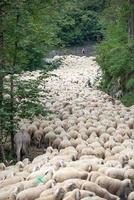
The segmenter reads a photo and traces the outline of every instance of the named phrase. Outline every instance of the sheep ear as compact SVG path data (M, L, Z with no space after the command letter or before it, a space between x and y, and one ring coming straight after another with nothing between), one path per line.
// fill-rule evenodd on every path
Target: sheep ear
M92 165L90 165L88 171L91 172L92 170Z
M82 184L80 189L83 190L85 190L84 184Z
M89 173L88 173L87 180L88 182L91 178L91 174Z
M13 160L9 161L9 164L12 164L13 162Z
M8 165L8 161L6 160L5 159L5 164Z
M51 184L51 188L55 188L54 187L56 184L55 180L52 180Z
M75 195L75 200L77 200L81 199L81 194L79 190L76 190Z

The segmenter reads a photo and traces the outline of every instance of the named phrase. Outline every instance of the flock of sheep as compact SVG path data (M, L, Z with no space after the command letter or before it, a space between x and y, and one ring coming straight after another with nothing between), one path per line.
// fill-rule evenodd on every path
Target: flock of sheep
M22 133L28 134L28 138L34 142L40 148L45 148L45 153L34 158L31 163L27 157L14 165L6 167L2 162L0 165L0 200L89 200L134 200L134 107L126 108L119 101L112 98L103 92L93 88L94 81L99 69L94 57L85 58L87 57L67 56L64 60L62 66L58 69L51 72L57 76L52 76L41 82L40 87L44 88L44 92L48 92L47 98L44 98L42 93L40 98L45 106L55 113L46 118L34 118L32 122L25 120L21 121L20 126ZM20 152L18 151L17 158L20 160ZM90 78L91 88L87 83ZM27 146L24 145L26 152L27 154ZM18 142L15 139L16 147Z

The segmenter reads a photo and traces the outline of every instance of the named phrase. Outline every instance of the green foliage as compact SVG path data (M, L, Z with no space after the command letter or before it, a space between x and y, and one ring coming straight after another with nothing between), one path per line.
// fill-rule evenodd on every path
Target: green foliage
M127 94L123 96L120 100L122 101L122 103L129 107L130 106L134 105L134 94L128 93Z
M99 12L97 8L102 9L102 4L99 4L97 3L100 2L102 3L102 1L97 1L91 4L91 2L89 1L83 0L85 1L79 1L79 2L76 0L77 1L73 1L65 3L64 8L64 12L60 14L59 18L56 21L57 25L59 28L58 37L64 45L69 46L75 45L77 44L81 44L85 41L90 40L97 40L97 39L102 37L102 31L101 26L99 22L97 10Z
M61 64L62 63L62 59L60 58L53 60L50 62L49 63L45 61L45 62L42 68L40 68L44 70L44 73L46 73L53 70L58 68Z
M39 81L37 80L31 80L25 81L17 80L16 96L19 100L25 99L29 99L33 101L38 99L36 98L40 95L37 94L41 91L38 88Z
M10 88L10 84L9 80L5 80L4 83L4 96L3 106L0 110L0 117L4 119L3 128L4 131L8 133L9 133L11 129L10 116L13 115L14 117L13 129L15 130L17 128L17 124L20 118L29 118L31 119L32 117L40 115L45 116L52 113L50 110L46 110L44 106L39 99L41 91L42 93L43 91L39 87L40 80L43 79L44 75L40 76L37 80L21 80L20 75L16 75L18 76L13 76L14 80L14 90L12 96L13 94L13 110L11 110L11 99Z
M35 116L40 116L38 115L47 116L48 113L52 113L48 110L45 110L43 105L38 101L34 102L24 100L24 101L21 102L21 104L19 104L18 109L19 109L18 113L19 117L24 118L29 118L31 119Z
M15 103L17 107L16 115L21 118L31 118L35 116L37 116L41 114L42 116L46 116L46 115L51 113L51 111L45 109L43 105L39 99L40 95L41 92L45 93L44 92L41 88L39 88L40 79L44 77L40 76L37 80L31 80L23 81L19 79L17 82L15 94ZM45 95L43 95L44 97L45 99Z
M57 7L53 7L52 1L44 1L46 2L40 1L35 0L31 2L30 0L26 1L9 1L3 5L3 10L8 11L4 13L3 20L4 40L4 46L3 50L4 50L3 54L5 62L5 67L8 71L12 69L13 64L13 60L15 56L15 53L17 53L15 67L16 71L22 69L34 70L41 66L42 66L42 60L44 56L45 52L49 51L50 48L58 44L59 40L56 35L57 27L52 24L52 18L57 16ZM52 13L52 17L49 13L51 9Z
M126 85L126 89L130 91L130 90L134 90L134 78L130 78L127 82Z
M112 0L110 5L112 6L108 7L104 10L104 14L101 20L102 20L102 25L105 27L104 32L104 40L97 47L97 60L100 65L103 72L103 77L101 85L101 88L109 93L112 89L113 91L116 85L117 90L114 91L122 90L124 94L127 94L127 90L128 91L132 93L133 91L133 87L134 83L129 74L134 71L134 51L133 44L134 46L134 41L128 39L128 20L130 15L131 9L128 1L122 1L116 2Z

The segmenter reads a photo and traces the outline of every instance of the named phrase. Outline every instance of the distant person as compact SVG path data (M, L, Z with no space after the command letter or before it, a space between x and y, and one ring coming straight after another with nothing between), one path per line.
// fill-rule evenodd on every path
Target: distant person
M82 54L85 54L85 49L83 47L82 52Z

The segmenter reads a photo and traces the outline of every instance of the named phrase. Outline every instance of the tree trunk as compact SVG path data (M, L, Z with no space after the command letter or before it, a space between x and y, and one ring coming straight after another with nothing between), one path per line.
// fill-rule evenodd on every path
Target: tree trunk
M13 77L14 75L16 63L17 57L18 42L18 38L16 35L16 38L14 46L14 53L13 62L13 66L11 70L10 85L10 95L11 99L10 104L10 124L11 130L10 128L11 144L11 151L13 155L14 151L14 77ZM16 28L18 27L19 19L19 15L17 11L16 20Z
M0 23L1 27L0 32L0 45L1 53L0 57L1 55L0 60L0 149L2 160L5 160L5 156L3 142L3 122L4 124L3 117L3 85L4 69L4 61L3 57L4 57L3 53L5 52L3 52L4 46L4 38L3 23L3 14L4 16L3 6L5 5L1 4L0 11Z
M14 151L14 93L13 95L14 90L13 77L12 73L11 75L10 82L11 86L10 84L10 95L11 99L10 104L10 129L11 143L11 151L13 155Z
M130 0L131 8L132 9L131 12L129 24L129 35L130 39L133 39L134 41L134 0Z

